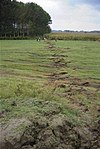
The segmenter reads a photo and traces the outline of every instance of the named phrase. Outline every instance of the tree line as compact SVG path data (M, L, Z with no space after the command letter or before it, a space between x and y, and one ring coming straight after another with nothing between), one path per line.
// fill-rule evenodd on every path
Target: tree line
M15 0L0 0L0 37L16 37L23 36L21 37L28 36L40 36L51 31L49 24L51 23L51 18L49 14L45 11L38 5L34 3L27 3L19 2Z

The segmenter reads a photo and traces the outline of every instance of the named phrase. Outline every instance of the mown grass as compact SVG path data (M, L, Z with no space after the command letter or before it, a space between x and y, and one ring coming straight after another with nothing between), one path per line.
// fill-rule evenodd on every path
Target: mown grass
M68 41L60 41L56 43L57 46L61 48L65 48L66 49L62 52L65 52L62 54L66 55L67 53L68 57L65 59L68 61L70 61L70 63L68 63L68 67L70 71L70 75L75 76L79 76L83 78L83 77L86 78L100 79L100 68L99 70L100 62L100 44L99 42L89 41L72 41L74 42Z
M11 97L22 96L23 94L23 97L28 95L28 97L34 97L34 93L32 93L32 89L33 90L33 92L35 87L37 91L37 85L39 89L42 85L47 82L47 74L52 71L52 67L47 66L50 65L50 58L49 58L52 53L52 52L47 51L46 46L44 43L45 42L38 42L33 40L13 41L8 41L4 40L6 41L0 41L1 43L1 56L0 60L1 82L2 91L1 92L1 98L6 98Z
M24 116L29 118L35 114L39 114L43 116L51 114L51 115L57 111L62 114L66 115L73 121L77 122L81 121L90 122L90 120L87 121L87 115L92 115L97 113L95 107L99 106L100 91L99 93L98 87L96 88L92 86L87 87L86 85L82 87L77 84L73 85L75 81L75 79L79 79L78 82L80 84L87 81L90 83L92 82L98 85L100 81L100 43L97 41L56 41L58 42L52 41L42 41L38 42L34 40L2 40L0 50L0 76L1 74L0 82L1 92L0 90L1 113L4 113L4 117L1 118L1 120L9 119L13 117L22 117ZM63 65L55 65L55 60L56 62L63 57ZM88 114L83 112L88 108ZM17 105L12 105L14 101ZM53 76L56 73L57 77ZM84 118L81 117L84 115ZM60 107L60 111L58 110ZM82 106L79 105L82 104Z

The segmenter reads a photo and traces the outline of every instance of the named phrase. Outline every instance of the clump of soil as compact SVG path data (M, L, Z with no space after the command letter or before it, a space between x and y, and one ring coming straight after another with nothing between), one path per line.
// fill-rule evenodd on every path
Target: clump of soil
M38 120L34 122L33 123L23 134L21 137L20 144L22 149L26 149L24 148L28 145L32 147L34 148L32 149L52 149L52 148L56 149L60 148L62 149L67 147L68 148L72 148L76 146L77 146L78 148L79 144L76 140L77 140L79 136L78 135L73 128L73 126L68 121L65 117L61 116L55 116L49 119L51 120L48 121Z
M7 128L5 128L6 134L6 139L8 140L3 140L1 143L0 141L1 149L99 149L99 137L100 133L99 128L100 121L98 121L94 127L90 129L91 128L85 127L87 128L78 127L74 126L68 119L67 117L61 114L57 114L59 115L53 115L48 118L38 116L32 119L31 122L25 121L18 120L16 125L14 126L12 121L12 129L8 127L11 127L11 122ZM20 131L16 131L14 134L13 131L14 129L24 122L25 123L27 122L27 127L26 127ZM8 134L10 133L11 135ZM12 139L11 137L12 135Z

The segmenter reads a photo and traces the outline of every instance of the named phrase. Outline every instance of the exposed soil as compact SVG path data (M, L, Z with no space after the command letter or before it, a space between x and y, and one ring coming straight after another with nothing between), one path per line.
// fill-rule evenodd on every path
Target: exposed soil
M2 136L5 136L1 139L0 144L0 149L99 149L100 147L100 131L99 129L100 121L96 122L95 126L91 127L76 127L70 122L69 122L68 118L60 114L61 115L56 115L54 114L48 118L46 117L35 117L33 120L29 121L25 119L14 119L9 122L8 125L3 126L2 129ZM23 124L25 125L26 123L26 127L25 128L18 131L18 128Z

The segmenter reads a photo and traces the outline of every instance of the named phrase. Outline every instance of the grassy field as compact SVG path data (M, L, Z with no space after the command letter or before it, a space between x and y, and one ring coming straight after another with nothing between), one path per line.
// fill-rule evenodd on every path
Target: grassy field
M66 115L73 123L82 125L90 123L98 118L98 109L100 105L100 70L100 42L96 41L56 41L42 41L38 42L34 40L2 40L0 43L1 44L0 49L0 83L1 91L0 89L1 115L1 121L3 122L13 117L23 117L32 118L34 114L43 115L50 113L57 112Z

